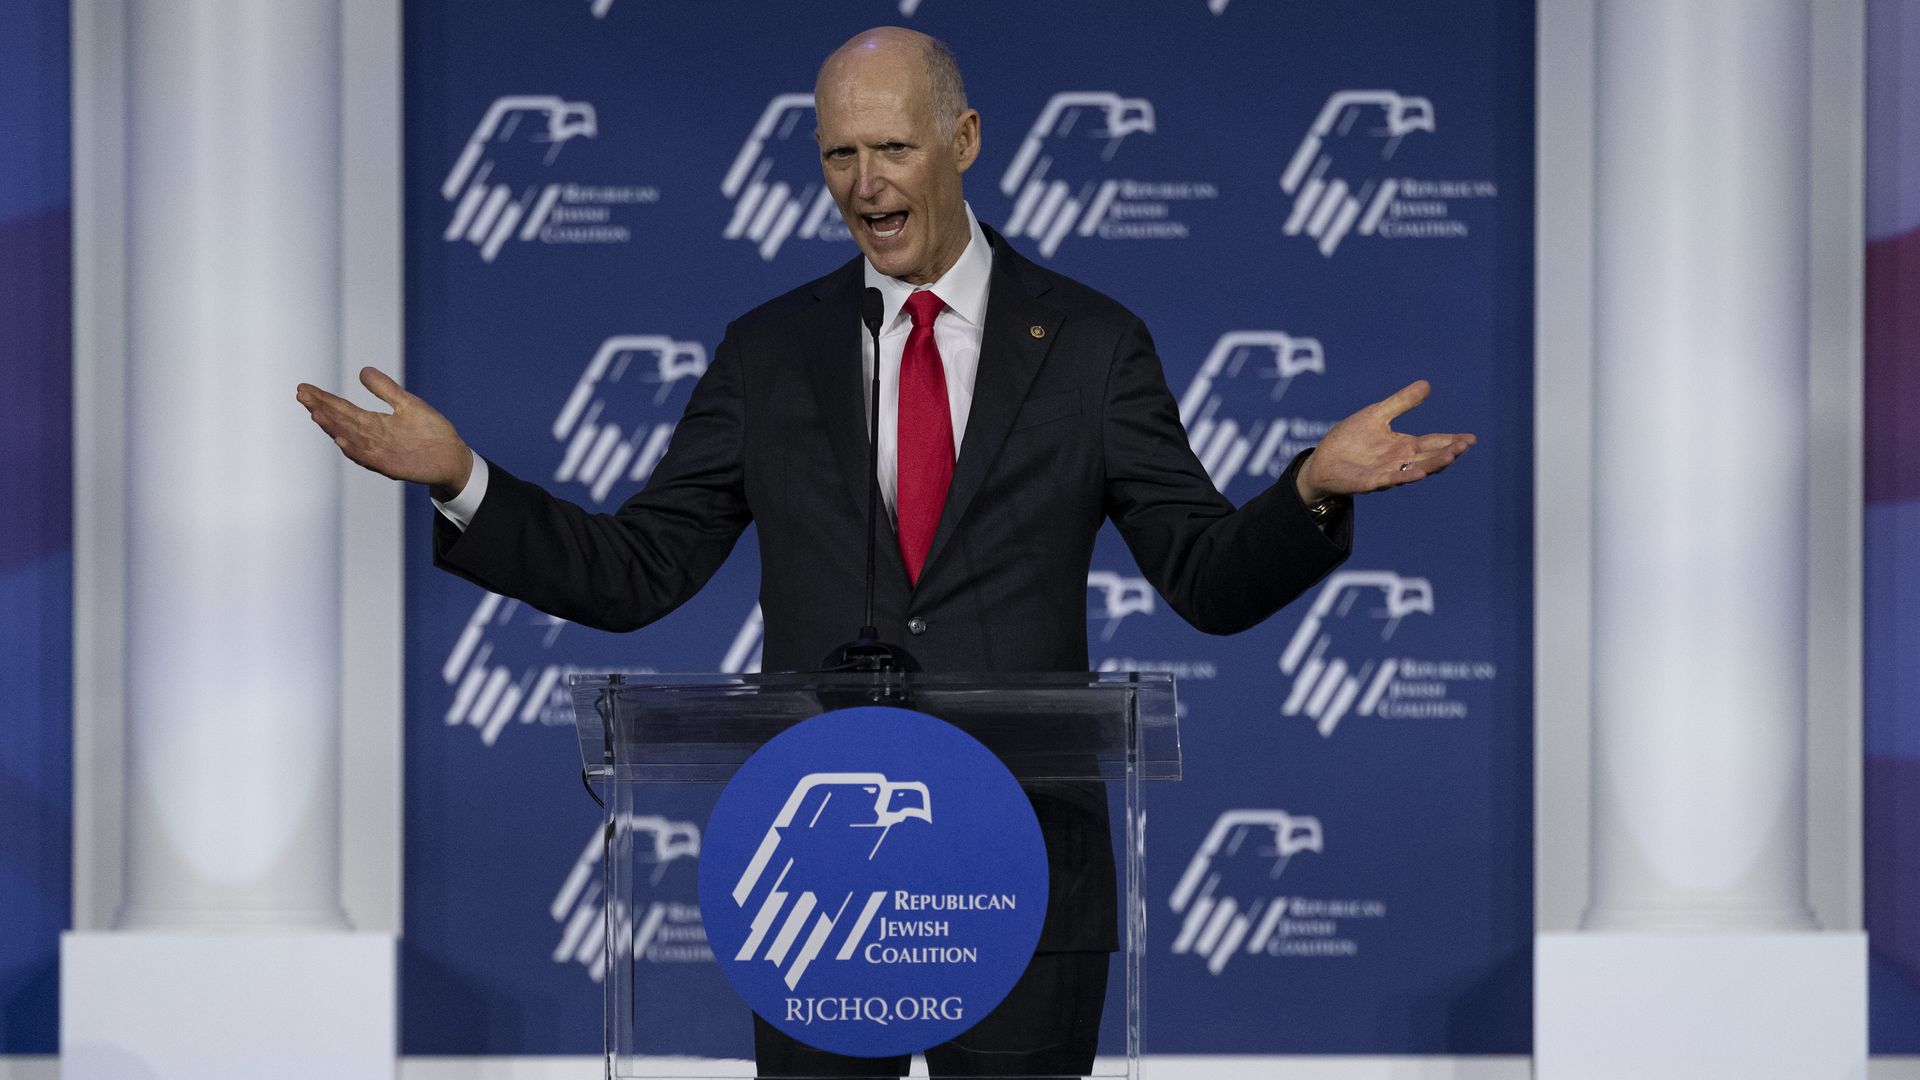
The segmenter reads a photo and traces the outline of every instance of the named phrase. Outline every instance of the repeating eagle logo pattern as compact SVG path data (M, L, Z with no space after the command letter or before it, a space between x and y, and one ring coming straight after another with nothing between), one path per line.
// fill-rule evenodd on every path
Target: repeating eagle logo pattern
M1399 661L1392 658L1377 659L1369 654L1391 639L1402 618L1414 613L1433 615L1434 603L1431 581L1386 571L1340 571L1331 576L1316 595L1311 608L1280 656L1279 669L1295 681L1281 708L1284 716L1309 715L1323 737L1330 736L1348 712L1372 716L1396 675Z
M464 240L476 246L484 262L492 263L505 243L517 233L522 241L536 238L562 192L562 184L525 179L545 171L570 139L597 136L595 108L588 102L570 102L554 95L510 95L495 99L472 134L440 187L443 198L455 207L442 239L449 241Z
M551 919L562 926L562 934L550 958L556 963L580 963L596 983L605 979L608 924L605 888L601 872L607 842L606 825L596 825L549 907ZM679 861L697 859L700 853L700 831L696 824L650 814L626 814L615 821L615 827L633 846L636 864L649 867L647 885L658 888L669 868ZM636 959L644 958L667 922L669 909L665 903L645 903L638 921L625 903L616 903L613 915L615 940L622 952Z
M1110 91L1077 91L1054 94L1026 136L1000 182L1001 192L1015 200L1006 228L1007 235L1034 239L1042 257L1051 257L1069 233L1090 237L1098 230L1121 186L1119 179L1077 179L1081 170L1096 171L1112 160L1123 139L1136 132L1155 132L1154 107L1145 98L1127 98Z
M788 239L844 239L848 237L834 200L822 177L818 147L813 137L816 121L814 96L810 93L786 93L775 96L764 109L722 181L721 192L735 204L723 234L724 239L745 239L754 244L764 262L773 260Z
M866 847L865 862L872 863L893 827L911 819L932 823L929 788L919 781L892 781L877 772L809 773L798 782L731 891L733 902L743 910L757 906L748 935L733 959L746 962L761 957L781 968L786 986L792 990L829 943L834 930L851 919L833 959L844 961L853 957L886 896L886 890L839 884L816 883L807 871L809 853L839 853L851 845Z
M585 503L595 506L644 484L666 449L693 384L707 369L707 354L703 345L656 334L612 335L597 348L561 406L550 430L562 453L552 477L558 485L581 484ZM444 720L449 726L468 725L478 728L483 744L492 747L509 721L534 722L546 714L550 722L564 723L570 712L566 679L578 669L550 658L567 621L490 592L479 600L442 667L442 681L456 690Z
M1397 194L1398 180L1380 175L1385 163L1391 161L1402 139L1414 132L1435 132L1434 110L1430 100L1386 90L1340 90L1329 97L1280 178L1280 189L1294 200L1282 231L1290 237L1304 233L1315 240L1323 256L1331 257L1348 232L1373 235Z
M1292 432L1285 420L1266 410L1276 407L1297 375L1326 373L1326 362L1320 341L1275 330L1236 330L1222 334L1210 351L1179 401L1180 417L1193 448L1216 487L1226 493L1233 480L1245 476L1269 481L1278 478L1297 450L1293 442L1304 437L1310 446L1320 434ZM1230 392L1227 386L1245 373L1273 384L1265 393Z
M1323 836L1319 819L1274 809L1237 809L1224 812L1213 824L1177 884L1169 903L1182 922L1172 952L1205 956L1209 972L1217 976L1237 952L1263 953L1277 934L1287 909L1285 900L1271 889L1294 855L1304 851L1323 852Z

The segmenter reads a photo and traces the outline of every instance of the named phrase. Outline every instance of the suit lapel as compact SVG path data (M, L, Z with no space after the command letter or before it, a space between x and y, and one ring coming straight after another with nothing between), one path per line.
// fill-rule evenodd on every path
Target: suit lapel
M868 505L869 447L861 355L861 328L859 306L862 262L858 259L822 281L815 295L819 301L807 311L812 322L807 332L811 354L808 358L819 410L843 483L859 514L864 517Z
M971 409L947 499L922 572L923 581L980 490L1010 431L1034 378L1053 343L1063 318L1056 307L1042 299L1051 286L1002 237L984 227L994 249L987 310Z

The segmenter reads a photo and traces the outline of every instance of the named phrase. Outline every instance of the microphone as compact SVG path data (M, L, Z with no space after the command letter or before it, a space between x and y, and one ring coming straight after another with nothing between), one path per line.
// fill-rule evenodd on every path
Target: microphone
M862 320L869 334L873 349L873 375L870 386L870 438L864 621L856 639L839 647L823 661L823 670L842 672L921 671L919 663L902 647L879 640L873 614L876 584L875 555L879 483L877 478L880 388L879 376L880 360L879 338L884 310L883 296L878 288L867 287L862 298Z

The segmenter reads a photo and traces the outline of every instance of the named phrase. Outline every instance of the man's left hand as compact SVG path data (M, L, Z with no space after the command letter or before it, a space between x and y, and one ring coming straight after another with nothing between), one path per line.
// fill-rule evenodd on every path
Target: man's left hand
M1391 396L1348 416L1328 431L1297 475L1297 487L1302 500L1310 505L1334 497L1368 493L1415 482L1444 470L1477 441L1472 434L1407 435L1392 431L1392 422L1426 398L1432 388L1426 380L1418 380Z

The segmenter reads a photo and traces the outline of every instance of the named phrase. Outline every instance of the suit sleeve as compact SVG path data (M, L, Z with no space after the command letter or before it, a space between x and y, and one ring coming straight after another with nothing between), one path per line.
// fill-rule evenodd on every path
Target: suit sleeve
M1309 451L1299 456L1273 485L1237 509L1214 486L1190 446L1147 329L1137 319L1120 335L1108 376L1102 422L1106 509L1143 572L1173 609L1198 629L1213 634L1237 633L1260 623L1318 582L1348 557L1351 541L1351 511L1344 511L1324 530L1300 500L1294 478Z
M519 599L549 614L598 629L620 631L636 629L663 617L695 594L718 569L751 519L744 479L746 431L741 367L734 346L723 340L708 371L701 377L667 450L644 489L611 514L590 512L508 472L492 461L487 493L464 533L435 513L434 563L489 590Z

